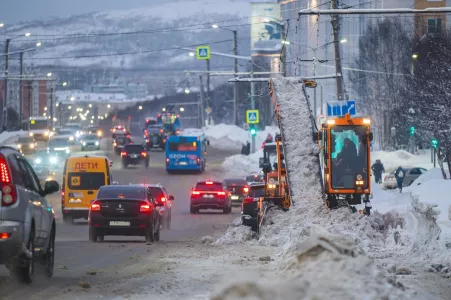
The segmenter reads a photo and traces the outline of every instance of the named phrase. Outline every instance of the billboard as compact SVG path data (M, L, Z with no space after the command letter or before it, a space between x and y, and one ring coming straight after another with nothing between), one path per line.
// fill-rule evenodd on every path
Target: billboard
M251 23L251 51L279 51L281 48L281 36L282 38L280 15L280 3L251 3L252 12Z

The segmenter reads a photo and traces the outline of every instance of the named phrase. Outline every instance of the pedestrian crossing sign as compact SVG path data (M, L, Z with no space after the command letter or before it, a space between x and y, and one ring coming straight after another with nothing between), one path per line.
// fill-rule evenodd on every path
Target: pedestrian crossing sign
M248 124L258 124L259 122L259 111L257 110L247 110L246 113L246 120Z
M198 46L196 49L197 59L200 60L209 60L210 58L210 46Z
M80 177L78 176L73 176L71 179L71 185L74 186L80 186Z

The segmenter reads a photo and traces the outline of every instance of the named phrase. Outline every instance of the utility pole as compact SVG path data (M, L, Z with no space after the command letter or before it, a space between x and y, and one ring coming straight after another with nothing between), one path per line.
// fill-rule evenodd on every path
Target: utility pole
M282 45L282 65L281 72L283 77L286 77L286 66L287 54L286 39L285 32L285 28L284 24L281 24L281 32L282 36L281 36L283 44Z
M59 108L59 123L60 127L62 127L62 123L63 125L62 120L62 102L59 102L58 106Z
M4 90L4 98L1 107L2 118L1 123L2 121L2 128L0 129L6 128L7 124L7 108L8 88L8 77L9 57L9 46L11 39L6 39L5 44L5 69Z
M233 30L234 40L234 56L235 54L234 62L234 77L236 77L238 72L238 58L237 60L238 52L237 34L237 30ZM238 85L236 81L234 84L234 124L238 126L238 113L237 109L238 103Z
M28 117L27 123L28 125L28 131L30 131L30 118L32 115L32 88L33 90L32 82L33 84L32 80L29 80L28 83Z
M254 78L253 69L253 65L252 63L251 75L250 73L251 83L251 109L254 110L255 110L255 82L251 80ZM256 136L252 135L251 149L252 153L255 153L255 137Z
M313 112L314 118L316 121L317 113L317 90L318 89L314 88L314 106L313 104L314 109ZM316 56L316 50L315 48L314 53L315 57L313 57L313 75L315 78L316 74L316 65L318 61L317 57Z
M204 114L204 92L203 81L202 76L199 76L200 82L200 113L201 127L202 129L205 125Z
M54 88L52 87L51 86L50 93L50 125L51 123L50 128L50 130L53 130L53 92Z
M206 60L207 68L207 96L206 96L208 108L211 110L211 105L210 90L210 60L208 59ZM208 124L211 125L211 111L208 114Z
M343 78L341 60L340 37L339 33L340 25L340 21L338 15L331 15L331 22L333 31L335 56L335 67L337 75L336 79L337 91L337 96L338 100L344 100L343 95ZM338 9L337 0L331 0L331 9Z
M19 126L22 127L23 117L23 75L24 71L23 60L24 52L21 52L20 55L20 72L19 91Z

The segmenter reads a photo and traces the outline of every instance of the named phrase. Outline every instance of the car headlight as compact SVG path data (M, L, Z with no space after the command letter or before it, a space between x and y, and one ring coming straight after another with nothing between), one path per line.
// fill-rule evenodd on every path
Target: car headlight
M34 143L30 144L30 148L32 149L36 146L33 144Z
M57 158L56 157L52 157L51 156L50 161L52 164L56 164L57 162Z
M361 181L363 178L364 177L360 174L359 173L356 177L357 180Z
M35 158L35 163L38 164L40 164L42 162L41 158L37 158L36 160Z
M97 142L96 140L95 145L98 146L99 144L98 140Z
M47 131L43 134L45 134L45 136L49 136L49 131Z
M77 132L76 135L76 137L80 137L81 133L80 135L80 132Z
M69 141L73 141L74 139L73 135L72 137L71 135L69 138Z
M65 152L68 154L70 153L70 149L68 148L67 147Z
M85 146L86 146L86 142L82 142L82 145Z
M102 131L98 131L97 134L98 137L101 137L102 135Z
M19 144L16 146L20 149L22 146L23 145Z
M33 132L29 132L29 136L33 136L35 134Z

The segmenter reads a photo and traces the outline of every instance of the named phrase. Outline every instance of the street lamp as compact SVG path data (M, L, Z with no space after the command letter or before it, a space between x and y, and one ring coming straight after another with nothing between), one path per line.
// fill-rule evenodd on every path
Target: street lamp
M51 77L52 75L52 73L50 71L48 74L47 72L47 77Z
M142 110L142 106L137 107L140 109L138 110Z
M25 33L25 37L29 37L31 34L32 33L29 32Z
M415 54L412 54L412 58L414 59L418 59L419 55L417 53L413 53Z
M189 92L191 91L187 88L183 91L187 94L191 93Z
M89 106L90 109L92 106L92 104L87 105Z
M67 82L63 82L62 85L63 86L67 86Z
M73 97L72 95L70 98L70 101L74 101L75 99L74 95Z
M184 108L182 107L180 107L180 111L183 112L184 112Z
M0 23L0 28L4 27L4 23Z
M189 52L189 56L194 57L195 55L195 53L193 52Z
M216 28L215 29L219 27L217 24L213 24L212 27L212 28Z
M344 38L340 40L340 43L346 43L348 40L345 38Z

